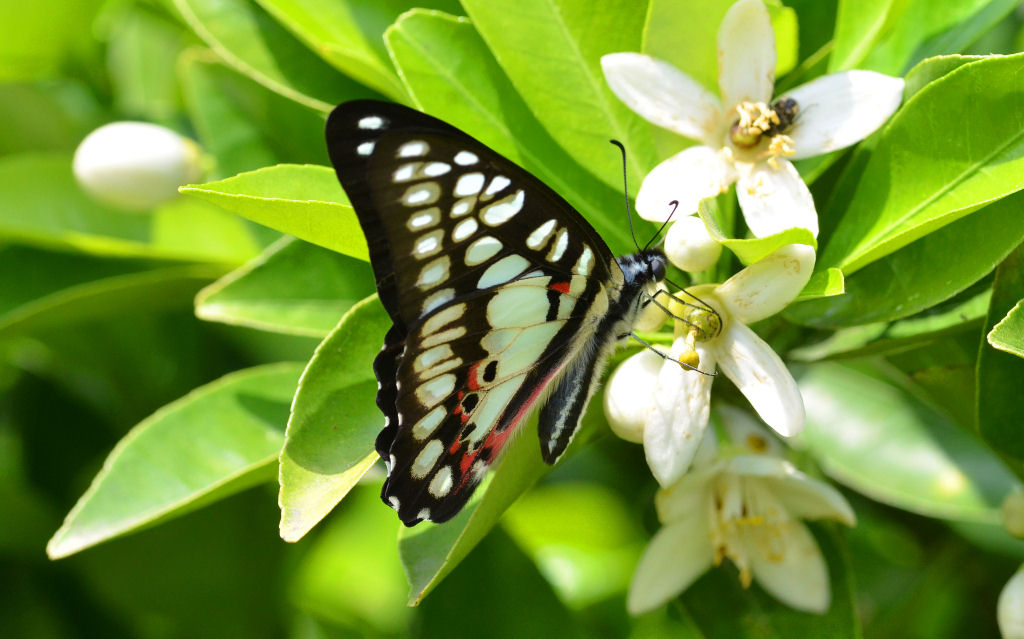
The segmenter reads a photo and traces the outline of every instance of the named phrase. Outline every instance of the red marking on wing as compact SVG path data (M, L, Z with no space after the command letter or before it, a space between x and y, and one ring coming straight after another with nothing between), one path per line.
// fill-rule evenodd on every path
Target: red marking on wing
M466 388L471 391L477 391L480 387L477 377L477 370L481 362L477 362L470 366L467 372Z
M563 282L556 282L549 285L550 289L557 291L563 294L568 294L570 289L570 281L565 281Z
M519 425L550 382L562 369L561 364L539 383L534 388L526 400L519 407L506 429L500 432L494 427L477 450L473 452L467 451L459 461L461 476L460 482L454 489L453 493L459 492L465 485L469 478L468 471L479 455L481 451L486 450L490 451L489 462L493 462L500 453L509 438Z

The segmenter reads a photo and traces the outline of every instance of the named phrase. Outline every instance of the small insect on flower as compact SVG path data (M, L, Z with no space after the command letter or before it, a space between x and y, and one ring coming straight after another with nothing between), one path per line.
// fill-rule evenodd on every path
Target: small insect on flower
M353 204L368 243L379 296L393 323L374 367L380 386L376 401L386 420L375 446L389 469L381 496L409 527L423 520L444 522L458 513L536 403L546 395L539 416L540 454L551 465L562 456L577 430L606 359L619 340L630 335L642 303L665 276L666 257L658 247L615 258L599 235L566 201L527 172L457 128L406 107L375 101L354 101L337 106L327 122L328 149L338 177Z

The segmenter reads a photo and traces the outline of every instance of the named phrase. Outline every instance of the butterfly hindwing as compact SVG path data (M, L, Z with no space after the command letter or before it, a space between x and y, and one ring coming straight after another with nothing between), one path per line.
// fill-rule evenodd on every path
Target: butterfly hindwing
M434 118L398 105L369 101L341 104L330 116L327 127L328 148L339 178L355 209L367 239L380 298L394 324L374 365L380 385L377 401L386 419L375 446L390 470L381 495L409 526L421 520L444 521L457 513L531 407L552 383L569 373L575 383L585 379L582 396L573 395L560 383L555 393L566 396L549 413L554 421L541 427L543 458L552 464L568 444L591 389L598 355L591 346L596 333L610 318L608 308L623 279L622 270L594 229L558 195L524 170L466 134Z

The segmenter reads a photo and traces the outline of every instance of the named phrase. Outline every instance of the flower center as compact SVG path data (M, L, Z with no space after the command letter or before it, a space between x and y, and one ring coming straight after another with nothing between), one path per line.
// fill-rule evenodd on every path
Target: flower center
M784 134L795 122L799 109L797 102L791 98L781 98L769 106L763 102L743 102L736 106L737 120L729 130L729 139L739 149L750 150L759 145L763 139L769 140L769 146L765 154L774 168L779 168L776 158L794 155L795 151L793 139Z
M755 479L743 478L727 472L719 477L713 486L712 540L715 550L715 564L719 564L723 558L728 558L739 568L742 587L749 587L752 579L751 556L756 555L769 562L778 563L784 559L783 531L790 523L790 515L767 487Z

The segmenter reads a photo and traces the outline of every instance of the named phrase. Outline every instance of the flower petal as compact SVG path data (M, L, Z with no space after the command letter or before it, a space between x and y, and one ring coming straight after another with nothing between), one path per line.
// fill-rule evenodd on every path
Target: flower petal
M776 157L777 169L764 162L758 162L740 175L737 186L737 195L747 225L755 237L765 237L793 227L808 228L816 237L818 232L817 212L810 192L793 165L785 159Z
M793 244L781 247L764 258L739 271L716 289L715 296L722 304L734 320L749 324L777 314L794 300L810 279L815 262L815 250L809 245Z
M717 402L713 414L713 419L725 429L731 442L741 450L755 454L784 458L787 453L786 447L775 437L769 433L767 429L747 411L728 404Z
M606 386L604 397L604 410L610 426L614 433L626 441L642 443L645 424L648 415L655 405L655 394L659 371L665 359L656 353L646 349L622 361L611 375Z
M801 611L823 614L830 605L830 586L827 566L815 539L804 524L797 520L789 520L773 533L771 541L756 538L759 534L771 534L763 526L743 531L744 540L750 551L749 558L753 577L764 590L786 605Z
M668 486L679 480L689 467L699 446L709 418L710 392L713 376L683 369L680 365L666 360L661 367L655 392L655 407L650 411L644 430L644 448L647 461L652 473L661 486ZM714 358L709 349L698 343L697 348L702 370L714 372ZM687 346L682 338L677 338L670 352L671 357L678 358Z
M717 40L718 46L719 83L723 106L728 111L743 101L768 103L771 99L774 87L776 59L775 40L769 14L761 0L738 0L727 12L719 28Z
M849 526L856 525L856 515L845 497L832 485L808 476L801 472L797 471L780 478L769 478L764 480L778 499L794 517L802 519L834 519Z
M712 486L710 480L719 475L725 465L717 461L702 468L695 468L685 474L678 482L666 488L659 490L655 497L655 504L659 519L664 525L679 520L706 516L705 509L709 507L708 501ZM713 437L713 430L706 434L707 439Z
M736 179L737 175L731 163L727 161L713 148L706 146L695 146L684 150L656 166L645 178L636 197L636 210L641 217L649 221L664 222L674 213L674 217L686 216L696 212L701 200L725 192Z
M627 602L628 613L635 615L649 611L665 603L683 591L712 566L713 557L706 513L676 522L664 527L655 534L640 560L631 584Z
M704 142L721 127L721 110L718 98L694 80L669 63L643 54L626 52L609 54L602 57L601 63L605 78L614 94L632 110L652 123L689 138Z
M794 379L778 355L748 327L738 322L731 322L715 343L715 354L722 370L750 402L762 420L783 437L792 437L803 430L805 419L805 410L801 395Z
M711 237L703 221L699 217L690 215L680 218L672 224L666 236L664 247L665 252L669 260L680 269L691 272L698 272L706 270L716 263L722 251L722 245Z
M901 103L905 84L903 79L865 70L853 70L820 77L785 94L796 100L799 109L796 122L786 133L794 142L795 153L792 157L796 159L811 157L844 148L865 138L885 123Z

